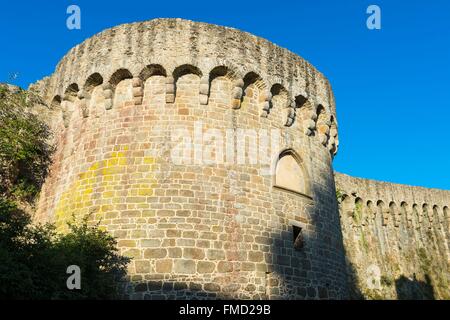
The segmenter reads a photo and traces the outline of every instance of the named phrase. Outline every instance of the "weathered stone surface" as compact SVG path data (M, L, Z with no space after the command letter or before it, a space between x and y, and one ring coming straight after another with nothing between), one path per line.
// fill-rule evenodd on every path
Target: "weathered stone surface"
M174 261L174 265L173 270L175 273L182 274L194 274L196 271L196 265L194 260L178 259Z
M173 261L169 259L163 259L165 260L160 260L156 261L156 272L159 273L172 273Z
M145 273L145 274L150 272L150 262L147 260L136 260L135 263L136 273Z
M161 245L161 241L156 239L143 239L145 240L141 240L141 246L144 247L159 247Z
M118 242L118 246L123 247L136 247L136 242L133 240L119 240Z
M204 290L206 291L210 291L214 292L216 291L220 291L220 286L218 284L212 283L206 283L204 286Z
M348 262L347 271L352 277L354 290L351 292L354 298L379 299L450 299L450 292L445 288L450 276L450 254L449 250L450 222L444 218L449 216L448 210L450 199L450 191L429 189L355 178L346 175L336 174L336 186L340 200L341 221Z
M162 286L162 282L160 281L149 281L147 285L148 285L148 290L150 291L154 291L161 290Z
M248 253L248 257L250 261L255 262L261 262L263 259L263 254L262 252L252 251Z
M199 261L197 264L197 272L200 273L212 273L215 269L215 264L211 262L205 261Z
M205 254L204 255L204 250L195 248L184 248L183 251L183 257L187 259L190 259L201 260L204 258Z
M225 255L223 251L222 250L210 249L211 250L207 250L207 258L210 260L223 260L225 259Z
M231 262L221 261L218 264L218 269L217 267L218 272L223 273L229 272L233 271L233 264Z
M137 259L141 258L141 256L142 254L140 249L131 249L123 251L123 255L130 258Z
M184 290L188 288L188 285L186 283L182 282L176 282L174 285L174 290Z
M167 255L167 251L168 250L159 248L160 249L146 249L144 252L144 256L146 259L161 258L165 258Z
M134 288L135 292L146 292L148 289L147 283L139 283L137 284L136 284Z

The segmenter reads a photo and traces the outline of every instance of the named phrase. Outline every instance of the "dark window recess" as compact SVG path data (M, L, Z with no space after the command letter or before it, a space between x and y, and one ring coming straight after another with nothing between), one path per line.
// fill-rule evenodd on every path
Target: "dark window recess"
M303 248L304 244L304 239L303 237L302 228L297 226L292 226L293 228L293 237L294 249L298 251L299 251Z

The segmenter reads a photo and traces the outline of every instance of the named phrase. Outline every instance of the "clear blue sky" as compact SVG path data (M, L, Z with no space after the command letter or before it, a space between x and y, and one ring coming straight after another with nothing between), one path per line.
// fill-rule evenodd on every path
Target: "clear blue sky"
M298 54L312 63L330 79L336 96L341 146L334 164L336 170L351 175L420 186L450 189L450 1L446 0L370 0L333 1L327 0L255 1L251 0L201 1L188 0L152 1L123 0L119 1L87 1L83 0L33 1L16 0L2 3L0 18L1 39L0 62L0 81L12 82L24 87L46 75L51 74L60 58L73 46L104 29L123 23L146 20L161 17L177 17L234 27L263 37ZM366 8L371 4L378 4L382 10L382 31L371 31L366 28ZM69 4L79 4L82 14L82 30L70 32L66 27L66 10ZM14 81L9 76L14 73L19 75Z

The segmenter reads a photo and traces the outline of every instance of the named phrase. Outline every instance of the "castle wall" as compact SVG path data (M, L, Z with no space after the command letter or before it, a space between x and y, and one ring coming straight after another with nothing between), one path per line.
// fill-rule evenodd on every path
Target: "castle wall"
M450 191L429 189L355 178L341 174L335 174L337 192L340 203L340 212L349 277L353 290L353 297L363 296L367 298L408 299L450 299L450 252L449 248L450 238Z
M333 96L327 80L309 64L297 56L262 39L233 29L175 19L162 19L120 26L100 33L71 50L59 64L54 74L33 86L43 94L55 110L52 122L57 148L50 174L42 190L35 219L39 221L54 221L62 232L68 220L88 215L116 237L121 253L132 257L125 297L137 299L154 298L286 298L337 299L347 296L344 256L331 161L339 146ZM212 133L208 129L235 134L241 129L259 133L276 131L281 143L268 155L272 163L226 161L222 163L205 161L222 154L219 150L207 147L194 135ZM274 186L273 174L278 154L288 149L296 156L304 182L304 193L293 192ZM258 141L235 138L230 143L236 158L243 148L249 148L244 154L260 151ZM181 141L190 142L193 149L174 154ZM302 240L294 243L301 228Z

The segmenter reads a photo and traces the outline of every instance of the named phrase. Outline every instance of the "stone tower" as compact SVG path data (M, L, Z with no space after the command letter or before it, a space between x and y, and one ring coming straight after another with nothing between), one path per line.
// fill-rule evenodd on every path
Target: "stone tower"
M234 29L177 19L158 19L152 21L122 25L102 32L70 50L50 76L33 85L53 107L50 116L57 148L50 174L42 190L35 219L39 221L54 221L62 231L69 218L88 215L116 237L121 252L132 258L124 294L130 298L236 298L249 299L272 298L296 299L311 298L345 298L347 293L344 253L332 166L332 161L338 147L337 126L333 94L326 78L302 58L261 38Z

